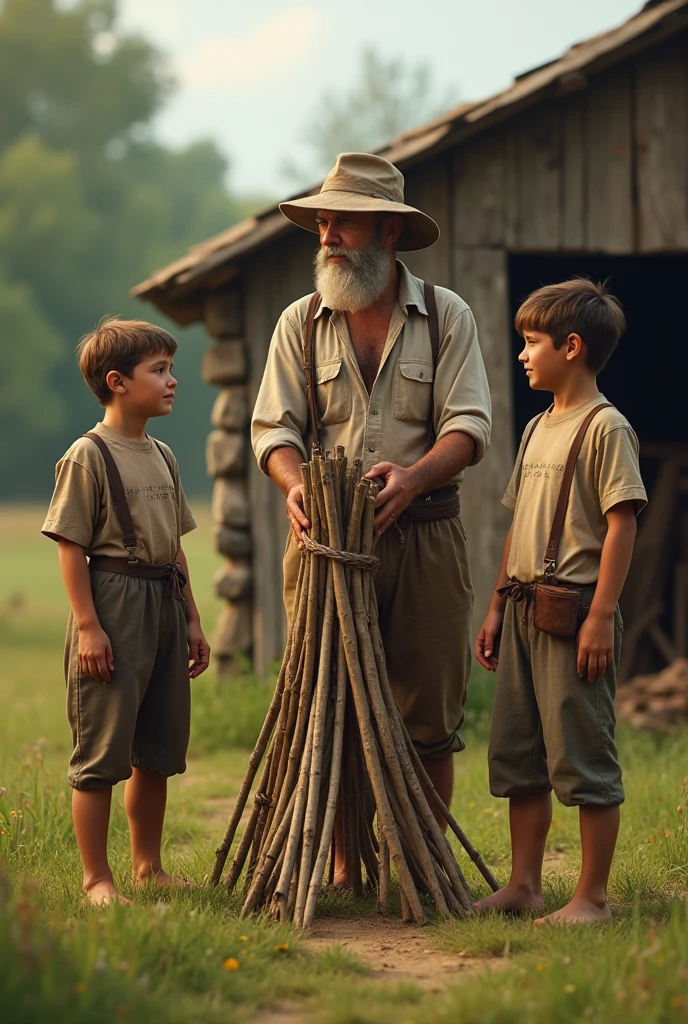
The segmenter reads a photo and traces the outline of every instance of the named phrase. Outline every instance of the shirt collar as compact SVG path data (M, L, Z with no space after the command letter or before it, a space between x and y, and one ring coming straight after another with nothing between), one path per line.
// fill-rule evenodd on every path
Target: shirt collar
M420 313L426 316L428 315L423 290L422 281L412 275L406 266L398 259L396 263L399 275L398 303L401 309L408 316L408 306L415 306ZM321 299L313 319L318 319L324 311L332 312Z

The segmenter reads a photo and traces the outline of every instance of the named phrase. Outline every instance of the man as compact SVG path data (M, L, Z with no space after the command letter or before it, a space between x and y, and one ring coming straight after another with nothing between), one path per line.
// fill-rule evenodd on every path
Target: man
M380 566L374 578L390 682L412 739L441 798L449 805L453 786L453 753L464 748L458 730L462 721L471 656L472 591L457 489L465 468L481 460L490 441L490 397L472 313L464 301L443 287L434 289L438 326L436 355L431 338L434 310L426 304L423 284L395 257L396 251L423 249L439 239L439 227L430 217L403 202L403 176L391 163L373 154L341 154L318 195L280 204L283 215L299 226L319 234L321 243L315 258L315 286L321 297L314 311L312 343L318 427L325 450L343 444L349 460L361 456L367 478L383 477L375 520ZM252 443L258 463L284 493L291 528L284 559L285 606L291 616L302 531L307 528L299 465L307 460L312 438L303 351L311 295L288 306L276 326L252 420ZM341 841L336 842L335 884L346 884Z

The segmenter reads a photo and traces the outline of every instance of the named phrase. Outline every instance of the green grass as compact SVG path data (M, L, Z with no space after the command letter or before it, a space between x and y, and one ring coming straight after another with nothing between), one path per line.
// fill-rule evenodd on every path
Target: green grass
M0 1019L6 1023L131 1021L156 1024L247 1020L256 1009L286 999L303 1003L312 1020L332 1024L447 1024L454 1022L678 1021L688 1016L688 735L666 737L620 730L619 745L628 795L610 892L615 918L612 927L582 931L534 929L529 920L473 919L429 927L428 942L442 956L461 953L485 958L490 967L439 994L371 981L363 965L337 947L316 957L292 930L260 917L240 922L236 898L204 887L176 894L133 893L129 879L128 842L120 788L115 791L111 837L111 861L121 889L137 901L132 909L91 910L81 898L79 861L72 832L65 772L70 750L65 714L61 654L67 608L60 582L54 545L39 536L40 510L0 508L0 788L0 898ZM171 781L164 854L172 869L200 883L209 870L245 768L247 754L271 696L271 682L247 677L219 688L211 673L195 682L192 739L187 775ZM491 693L490 678L476 674L466 717L467 750L457 758L455 811L466 831L503 880L508 872L508 824L506 804L488 795L486 753ZM576 814L556 805L546 864L545 896L548 909L562 904L574 889L579 860ZM210 548L207 515L200 514L201 528L185 540L196 594L210 632L219 607L210 585L218 560ZM372 905L324 895L319 914L374 913ZM477 895L487 889L470 866L466 871Z

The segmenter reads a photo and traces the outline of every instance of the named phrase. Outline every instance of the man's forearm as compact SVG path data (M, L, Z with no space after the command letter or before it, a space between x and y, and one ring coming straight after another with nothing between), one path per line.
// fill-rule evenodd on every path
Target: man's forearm
M268 458L266 468L269 475L286 497L293 487L301 484L301 472L300 467L303 461L302 454L294 447L281 447L273 450Z
M419 494L425 493L445 484L472 463L475 456L476 444L472 437L461 431L454 431L444 436L416 463L411 467Z

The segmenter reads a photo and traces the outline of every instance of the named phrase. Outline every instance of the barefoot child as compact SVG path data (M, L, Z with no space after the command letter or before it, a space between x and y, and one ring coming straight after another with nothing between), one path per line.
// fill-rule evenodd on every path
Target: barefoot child
M73 789L72 814L84 871L83 888L93 903L128 902L117 892L106 853L112 786L126 778L125 808L129 824L134 878L138 883L181 884L162 869L161 844L168 777L184 771L190 720L190 682L208 667L209 651L188 581L188 568L179 538L196 527L181 485L177 462L169 448L145 434L148 418L170 415L177 383L170 370L177 343L165 330L147 323L114 319L105 321L79 345L80 370L106 412L92 432L76 440L57 465L55 489L42 533L57 541L61 571L71 607L65 654L68 717L75 745L67 778Z
M552 817L551 789L565 806L579 806L583 866L572 900L560 910L535 922L608 922L607 884L617 837L624 794L614 738L614 700L622 627L617 602L629 568L636 531L636 515L647 502L638 464L638 441L627 420L600 395L596 379L613 351L626 324L619 303L603 286L581 278L537 289L516 312L516 327L525 341L519 359L533 389L553 392L553 405L526 428L503 503L515 514L507 535L496 588L476 642L476 657L485 668L498 673L489 751L491 794L509 799L512 858L511 878L504 888L476 904L477 911L543 911L541 876L546 840ZM568 499L562 525L555 524L555 513L562 491ZM543 576L554 592L532 587ZM583 439L578 456L572 448L579 430ZM568 462L574 477L561 486Z

